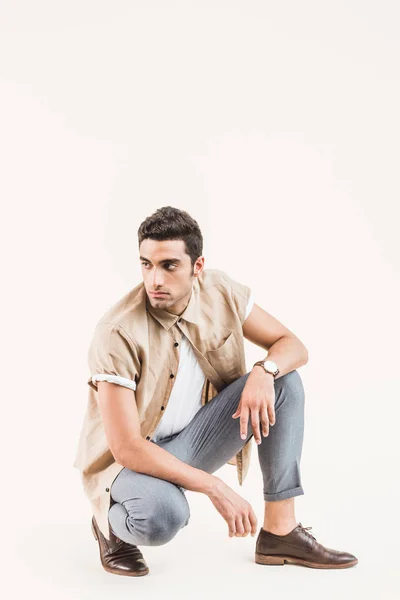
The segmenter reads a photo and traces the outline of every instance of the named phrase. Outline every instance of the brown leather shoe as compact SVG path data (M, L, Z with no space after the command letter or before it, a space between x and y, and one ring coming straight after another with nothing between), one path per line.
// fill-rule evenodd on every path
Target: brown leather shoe
M95 538L99 543L100 557L103 568L107 571L116 574L130 576L141 576L149 573L149 569L145 560L141 552L137 546L126 543L115 536L110 527L110 542L106 539L98 527L96 520L93 515L91 525L93 534Z
M280 536L267 531L261 528L256 542L255 563L266 565L282 565L285 563L293 563L315 568L343 568L350 567L358 563L358 559L352 554L328 548L317 542L316 538L309 532L312 527L303 527L300 522L293 530L286 535Z

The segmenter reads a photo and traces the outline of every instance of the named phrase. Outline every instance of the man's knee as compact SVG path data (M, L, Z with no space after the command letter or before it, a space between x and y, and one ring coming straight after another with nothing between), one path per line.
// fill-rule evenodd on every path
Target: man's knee
M135 510L129 510L126 522L129 531L134 535L140 531L142 535L142 545L147 545L156 546L165 544L171 540L179 531L182 528L188 524L190 517L190 509L186 497L178 489L176 494L160 497L146 501L145 516L143 519L143 513L139 521Z
M297 370L293 370L275 380L275 387L284 390L285 394L290 396L290 397L298 399L303 403L305 399L305 395L303 383L300 375Z
M147 523L148 530L147 535L149 545L156 546L165 544L174 538L177 533L188 523L190 515L188 510L182 510L182 506L178 506L169 504L167 507L163 506L162 510L158 510L154 511L149 515Z

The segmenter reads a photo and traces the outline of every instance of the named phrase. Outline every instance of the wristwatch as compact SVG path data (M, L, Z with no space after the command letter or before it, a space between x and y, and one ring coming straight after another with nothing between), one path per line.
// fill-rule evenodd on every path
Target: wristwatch
M270 360L261 360L254 363L253 367L256 365L263 367L266 372L269 373L273 374L274 378L277 376L280 371L277 365L274 361Z

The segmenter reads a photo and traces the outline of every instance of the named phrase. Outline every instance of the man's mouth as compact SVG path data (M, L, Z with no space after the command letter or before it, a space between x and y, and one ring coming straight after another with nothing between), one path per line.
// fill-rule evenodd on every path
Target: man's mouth
M150 292L150 294L154 297L166 297L164 296L168 295L168 293L162 292Z

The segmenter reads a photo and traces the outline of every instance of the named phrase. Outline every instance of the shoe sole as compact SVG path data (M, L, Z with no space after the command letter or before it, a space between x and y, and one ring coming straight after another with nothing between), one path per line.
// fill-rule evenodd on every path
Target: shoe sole
M134 571L123 571L109 567L103 563L101 552L100 543L95 529L92 520L91 527L94 538L98 542L100 558L101 563L104 570L111 573L124 576L132 576L137 577L147 575L149 572L149 568L143 571L138 572Z
M341 564L328 564L316 563L302 559L294 557L282 555L265 555L255 552L255 561L257 564L268 565L283 565L286 563L298 564L309 567L326 569L331 568L337 569L340 568L345 568L353 566L358 563L358 558L350 562Z

